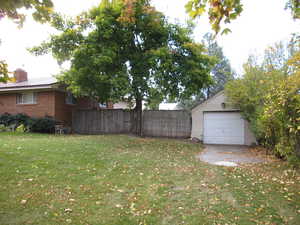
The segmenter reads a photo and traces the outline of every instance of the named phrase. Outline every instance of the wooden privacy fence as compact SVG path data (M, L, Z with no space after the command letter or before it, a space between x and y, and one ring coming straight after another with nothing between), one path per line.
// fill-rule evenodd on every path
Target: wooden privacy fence
M132 119L133 113L132 111L116 110L111 110L80 110L73 112L72 127L75 133L84 134L104 134L125 133L130 133L132 128Z
M132 134L135 132L136 122L135 112L133 111L118 109L107 109L103 110L78 110L73 112L72 126L75 133L84 134ZM150 111L143 111L143 115L142 132L143 136L158 137L185 138L190 137L191 131L191 117L189 112L185 111L178 111L166 110L158 111L152 110Z
M190 137L191 133L191 118L190 114L186 111L179 111L165 110L161 111L143 111L143 125L142 127L143 135L147 136L158 137L168 137L185 138Z

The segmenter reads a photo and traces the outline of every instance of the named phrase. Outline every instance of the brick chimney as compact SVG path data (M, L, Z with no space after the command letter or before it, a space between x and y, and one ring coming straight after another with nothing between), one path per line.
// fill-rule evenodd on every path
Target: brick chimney
M17 69L14 73L14 77L17 83L19 82L23 82L28 80L27 76L27 72L21 69Z

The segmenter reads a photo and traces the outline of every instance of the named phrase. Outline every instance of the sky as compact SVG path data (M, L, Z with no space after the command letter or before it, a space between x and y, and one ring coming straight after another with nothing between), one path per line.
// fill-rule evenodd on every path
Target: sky
M284 10L286 0L242 0L244 7L242 15L228 26L233 31L230 34L217 37L217 41L222 48L225 55L230 61L233 68L240 76L243 72L242 66L245 62L250 54L262 55L266 47L280 41L288 41L293 33L300 31L300 21L293 21L290 11ZM61 69L51 55L39 56L34 56L26 50L40 43L56 32L53 28L45 24L40 24L35 21L28 15L23 28L19 29L15 23L5 18L0 20L0 37L1 41L0 50L0 59L8 62L10 72L20 67L24 69L28 72L29 78L48 77L57 74ZM152 4L166 15L171 22L175 22L185 23L188 18L184 6L187 0L152 0ZM55 6L55 10L67 15L74 16L97 5L100 0L53 0ZM212 32L206 16L195 21L196 25L194 36L195 40L200 42L204 34L208 32Z

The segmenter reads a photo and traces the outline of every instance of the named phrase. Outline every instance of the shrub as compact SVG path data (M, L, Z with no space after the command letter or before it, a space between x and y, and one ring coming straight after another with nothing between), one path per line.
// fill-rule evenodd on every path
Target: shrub
M298 138L300 134L300 74L295 74L290 76L285 79L278 82L266 97L264 110L261 117L259 118L260 122L260 129L264 131L266 142L267 147L273 147L277 155L286 159L293 158L292 156L296 154L296 148L298 144Z
M13 121L13 117L12 115L8 113L3 113L5 114L0 115L0 124L4 124L2 125L7 126L11 124L11 121Z
M26 126L25 128L24 124L22 124L18 126L15 131L21 133L27 132L26 131Z
M25 114L19 113L21 114L10 115L12 114L6 113L2 115L0 115L0 124L4 124L6 126L10 126L15 125L13 126L17 127L23 124L23 125L27 127L31 122L31 118Z
M21 114L17 114L12 116L12 120L13 124L15 124L18 128L18 126L23 125L26 127L30 125L31 121L31 118L25 114L19 113Z
M12 129L17 131L18 132L26 132L26 131L42 133L53 133L55 130L55 126L58 122L54 119L50 117L38 118L32 118L24 114L17 114L13 115L6 113L2 115L0 115L0 124L2 124L0 131L6 131L11 130L6 127L12 127Z
M31 132L46 133L54 133L55 131L55 125L58 123L53 118L49 117L46 117L42 118L34 118L32 122L30 130Z
M255 135L259 143L270 149L279 157L287 160L294 165L297 164L300 166L300 66L299 62L300 58L300 46L295 47L294 54L286 58L283 54L283 49L279 49L266 52L265 58L264 62L260 65L256 62L249 61L245 66L245 73L243 77L235 80L228 83L225 90L230 102L235 106L241 109L243 117L250 123L251 128Z
M0 132L4 132L8 131L8 129L4 124L0 124Z

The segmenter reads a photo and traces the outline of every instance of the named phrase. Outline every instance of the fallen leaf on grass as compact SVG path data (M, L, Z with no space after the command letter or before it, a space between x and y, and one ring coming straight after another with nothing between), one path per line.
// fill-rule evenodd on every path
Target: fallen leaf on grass
M118 208L122 208L122 205L118 204L116 204L117 209Z
M72 211L72 209L68 208L67 207L64 211L64 212L69 213L73 212Z

